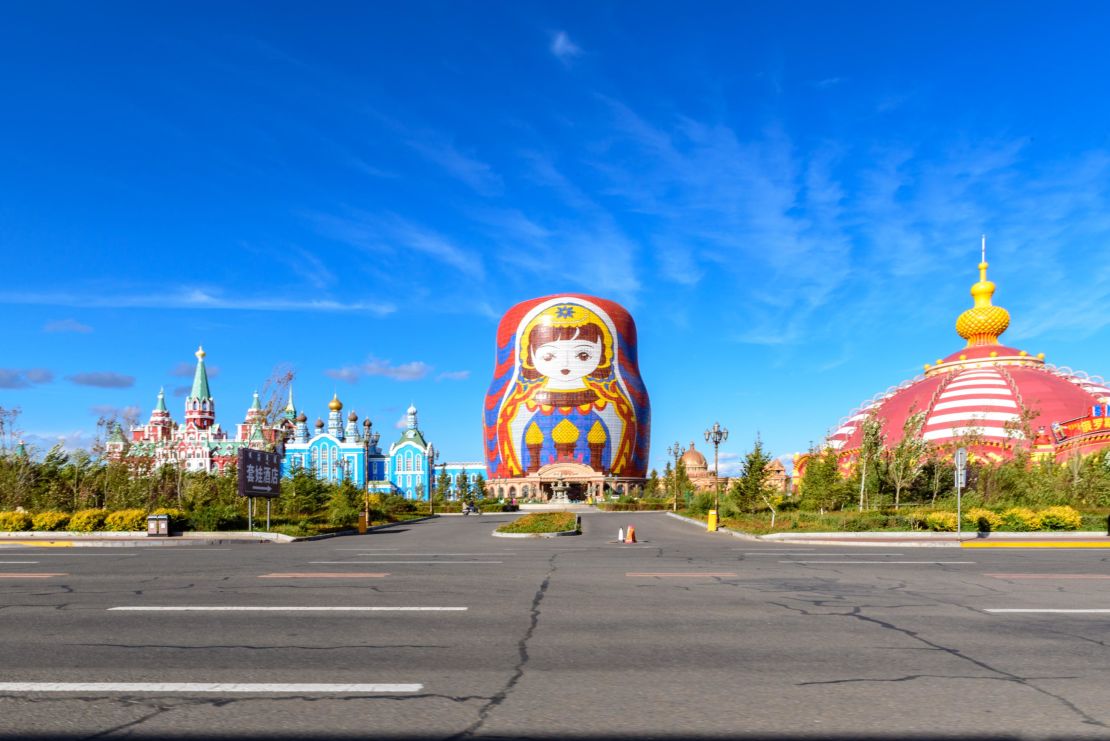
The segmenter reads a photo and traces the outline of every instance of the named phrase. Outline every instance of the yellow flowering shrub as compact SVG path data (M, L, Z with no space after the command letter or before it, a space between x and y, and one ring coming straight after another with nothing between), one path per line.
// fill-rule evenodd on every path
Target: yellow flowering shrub
M30 529L32 522L32 517L24 512L11 511L7 512L0 512L0 531L22 531Z
M1022 507L1015 507L1006 510L1002 514L1002 525L1004 529L1014 531L1035 531L1040 529L1041 524L1039 515L1030 509Z
M925 517L925 521L929 529L935 531L956 531L958 522L955 512L930 512Z
M32 519L32 529L36 531L50 531L63 530L69 522L70 516L68 513L55 511L46 511L35 514Z
M1078 530L1082 523L1082 518L1079 512L1068 506L1052 506L1039 512L1040 528L1048 530Z

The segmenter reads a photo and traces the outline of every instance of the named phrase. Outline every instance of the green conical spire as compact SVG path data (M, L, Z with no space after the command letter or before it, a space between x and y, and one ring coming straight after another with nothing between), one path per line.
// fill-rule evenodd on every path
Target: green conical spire
M296 411L294 403L293 390L290 384L288 398L288 402L284 410L284 414L287 419L292 420L296 418Z
M123 443L127 442L120 425L116 424L109 435L108 442Z
M154 411L159 412L169 412L165 404L164 392L164 388L161 388L158 395L158 400Z
M191 392L189 399L206 400L211 400L207 374L204 362L205 352L201 346L195 354L198 360Z
M259 398L258 392L254 391L252 403L250 409L252 411L261 411L262 409Z
M28 453L26 449L24 441L20 439L14 452L16 456L24 458L28 458Z

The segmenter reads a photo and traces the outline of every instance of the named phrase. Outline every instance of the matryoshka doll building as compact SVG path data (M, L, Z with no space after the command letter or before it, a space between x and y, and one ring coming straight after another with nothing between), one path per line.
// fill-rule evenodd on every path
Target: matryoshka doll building
M503 316L497 332L494 377L485 400L483 426L488 489L496 497L541 500L585 500L608 493L625 494L644 482L649 452L650 405L637 362L636 329L630 313L614 302L586 295L564 294L528 300L513 307Z
M1043 354L1034 355L998 342L1009 325L1010 315L1004 308L991 304L996 285L988 280L984 248L979 281L970 288L975 305L958 316L955 330L966 342L966 347L924 366L924 374L879 394L848 415L824 443L838 452L841 468L848 471L856 465L860 452L864 421L873 416L880 423L887 448L895 446L902 439L904 426L912 414L923 413L920 436L949 454L957 447L966 447L974 460L996 462L1011 458L1017 450L1026 449L1034 459L1062 461L1078 454L1088 454L1110 445L1110 389L1101 378L1046 363ZM802 475L809 455L802 455L795 458L795 472Z

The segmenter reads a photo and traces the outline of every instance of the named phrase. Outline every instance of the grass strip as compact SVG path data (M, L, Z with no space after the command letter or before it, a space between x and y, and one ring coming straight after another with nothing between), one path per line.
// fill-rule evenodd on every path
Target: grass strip
M550 533L574 530L578 527L576 515L570 512L543 512L527 514L499 527L496 531L506 533Z

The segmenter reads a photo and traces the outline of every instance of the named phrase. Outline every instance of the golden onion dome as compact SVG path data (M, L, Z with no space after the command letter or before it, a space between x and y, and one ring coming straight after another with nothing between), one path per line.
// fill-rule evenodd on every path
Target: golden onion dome
M337 393L333 395L333 399L329 402L328 406L331 411L339 411L343 408L343 404L338 398Z
M998 344L998 338L1008 327L1010 320L1009 313L1004 308L993 305L991 301L995 288L995 284L987 280L986 273L989 264L984 260L978 265L981 280L973 285L970 292L974 299L974 306L960 314L956 323L956 328L959 335L966 340L969 347L974 346Z

